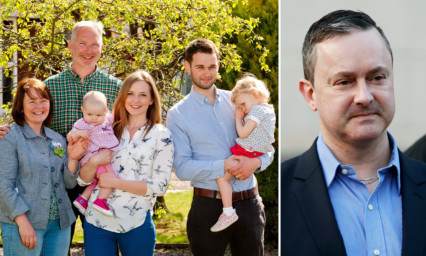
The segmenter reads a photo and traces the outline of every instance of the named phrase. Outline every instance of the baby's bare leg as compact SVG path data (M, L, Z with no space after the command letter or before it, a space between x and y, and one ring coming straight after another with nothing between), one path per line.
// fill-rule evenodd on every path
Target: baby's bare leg
M100 188L98 196L99 199L107 199L111 193L113 189L101 188Z
M92 192L93 190L92 186L87 186L84 190L82 194L81 194L85 199L89 200Z

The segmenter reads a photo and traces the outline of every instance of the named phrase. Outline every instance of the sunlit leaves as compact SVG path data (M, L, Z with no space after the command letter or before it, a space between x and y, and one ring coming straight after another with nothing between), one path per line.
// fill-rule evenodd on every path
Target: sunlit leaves
M219 0L166 0L162 1L152 0L42 0L2 0L0 11L0 19L4 20L13 13L17 14L17 25L19 29L4 29L2 22L0 26L0 40L8 38L9 48L3 48L0 58L0 65L11 60L15 51L19 52L17 65L28 74L21 73L20 77L27 75L45 78L64 70L71 60L71 56L67 47L67 40L74 24L81 20L101 20L107 32L104 37L104 49L99 66L111 74L122 78L137 69L145 69L154 76L162 96L165 110L181 98L180 92L183 70L183 53L186 45L192 40L202 37L212 40L219 47L221 66L227 71L240 70L241 58L233 44L226 43L228 39L238 35L245 37L261 55L259 60L264 70L268 70L265 60L268 50L264 47L262 38L253 31L258 24L258 19L244 19L232 15L232 8L237 4L246 4L247 0L241 1Z

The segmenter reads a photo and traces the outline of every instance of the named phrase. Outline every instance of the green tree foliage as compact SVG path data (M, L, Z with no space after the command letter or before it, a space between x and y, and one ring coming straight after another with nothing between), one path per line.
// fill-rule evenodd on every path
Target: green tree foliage
M248 72L254 74L257 78L266 82L271 93L270 103L274 105L276 112L278 128L278 52L278 0L249 0L247 5L238 4L233 13L237 16L246 19L249 17L256 18L259 22L258 26L253 31L263 38L266 50L259 51L253 47L251 43L245 39L242 35L237 35L228 40L231 43L237 45L237 52L241 57L241 69L228 72L224 70L222 73L220 87L228 89L233 89L235 82L241 76L243 72ZM274 246L278 246L278 185L279 181L278 176L278 129L276 127L274 148L276 149L273 163L264 171L256 175L259 183L259 189L262 196L267 220L265 232L265 242ZM268 72L262 67L268 67ZM268 53L266 57L263 57L266 52ZM260 62L265 60L265 64Z
M154 76L163 99L163 107L165 111L181 97L180 91L183 74L183 52L186 45L194 39L203 37L212 40L220 50L222 67L227 71L240 70L241 58L234 44L229 43L229 39L237 35L243 38L260 54L267 52L260 37L253 31L259 23L257 19L234 16L232 10L236 4L245 5L247 1L215 0L143 0L2 0L0 4L0 17L2 21L10 17L17 17L17 28L13 26L4 26L4 22L0 22L0 43L4 46L0 58L0 66L4 67L7 75L15 65L19 68L19 78L26 76L33 76L43 79L62 71L71 62L71 56L67 47L67 40L74 24L81 20L100 20L106 28L103 53L98 65L109 73L118 77L123 77L137 69L145 69ZM17 63L8 67L7 63L13 60L15 52L19 54ZM263 54L260 68L268 71Z

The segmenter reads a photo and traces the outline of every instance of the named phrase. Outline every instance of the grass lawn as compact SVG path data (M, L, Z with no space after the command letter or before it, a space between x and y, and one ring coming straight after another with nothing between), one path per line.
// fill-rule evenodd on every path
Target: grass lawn
M172 192L168 192L165 196L165 200L169 213L162 213L159 217L154 219L155 224L157 233L157 243L187 243L188 239L186 233L186 225L187 217L190 207L192 200L192 196L193 192L191 189L190 191ZM73 238L73 242L83 242L83 232L79 218L76 224L76 230Z
M174 192L166 193L165 197L165 201L169 212L163 215L158 218L154 219L155 224L157 233L157 243L188 243L188 240L186 232L186 227L187 217L190 207L192 200L192 196L193 192L191 189L190 191Z
M186 230L186 225L187 217L190 207L192 200L192 196L193 192L191 189L190 191L172 192L166 193L165 200L169 213L165 213L158 217L154 221L156 227L157 235L157 243L187 243L188 241ZM80 219L78 219L76 225L76 230L73 238L73 242L83 242L83 231L81 225ZM2 242L0 236L0 244Z

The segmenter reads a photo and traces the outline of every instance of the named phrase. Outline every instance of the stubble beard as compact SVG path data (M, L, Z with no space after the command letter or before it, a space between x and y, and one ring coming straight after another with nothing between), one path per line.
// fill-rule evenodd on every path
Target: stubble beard
M192 81L193 85L201 89L206 90L211 88L215 83L217 79L216 77L211 81L212 82L206 85L203 85L198 79L198 81L191 76Z

